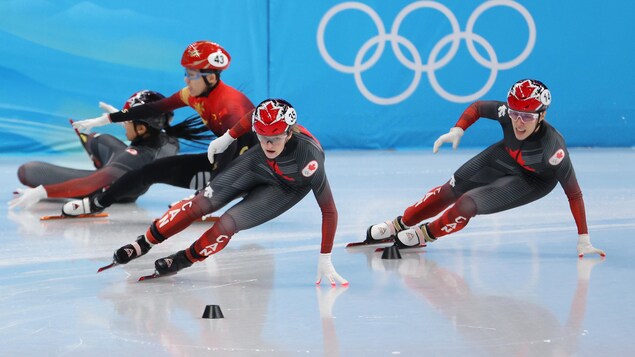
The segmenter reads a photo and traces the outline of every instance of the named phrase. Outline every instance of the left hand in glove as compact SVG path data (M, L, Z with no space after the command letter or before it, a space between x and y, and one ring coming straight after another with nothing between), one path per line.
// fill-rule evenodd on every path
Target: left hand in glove
M8 203L10 209L20 207L26 209L30 207L39 201L48 197L47 193L43 186L41 185L34 188L30 188L22 190L20 189L16 190L16 192L22 192L19 196L15 198Z
M215 163L214 162L214 155L224 152L230 144L231 145L236 139L229 135L229 129L226 133L210 142L208 149L208 159L211 164Z
M584 255L593 254L598 254L603 257L607 256L604 251L596 248L591 244L589 234L580 234L578 239L577 248L578 255L581 259Z
M318 271L316 284L320 284L323 276L327 277L331 284L332 287L337 285L336 281L340 283L343 286L348 286L349 282L337 273L332 263L331 258L331 253L322 253L319 258L318 265Z
M72 125L74 129L84 132L89 132L93 127L97 127L106 125L111 123L110 118L108 113L105 113L100 116L96 118L82 120L73 122Z
M111 105L107 103L99 101L99 107L105 112L111 114L109 113L114 113L119 111L120 110Z

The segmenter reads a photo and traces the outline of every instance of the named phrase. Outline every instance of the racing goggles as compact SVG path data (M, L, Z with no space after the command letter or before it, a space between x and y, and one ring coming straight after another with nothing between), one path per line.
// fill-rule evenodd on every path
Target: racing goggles
M288 133L284 133L282 134L271 136L266 136L258 134L256 134L259 141L262 142L268 142L275 145L276 144L283 142L286 138Z
M186 69L184 74L187 79L191 81L196 80L206 75L208 75L211 73L207 73L198 71L190 70Z
M508 113L511 119L516 121L520 120L524 123L528 123L530 122L538 119L540 115L539 113L533 113L527 112L517 111L510 109L508 109Z

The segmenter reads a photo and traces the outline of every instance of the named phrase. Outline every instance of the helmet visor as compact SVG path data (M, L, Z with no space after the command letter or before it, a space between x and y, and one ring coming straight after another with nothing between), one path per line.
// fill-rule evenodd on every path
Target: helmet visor
M508 109L508 113L511 119L515 121L521 120L524 123L528 123L534 121L538 119L540 115L539 113L535 113L518 111L512 109Z
M272 144L277 144L282 142L286 139L287 135L286 131L285 133L277 135L269 136L258 134L256 134L259 141L264 143L269 142Z
M210 73L201 72L197 70L187 69L185 69L185 71L184 75L187 79L191 81L196 80L200 78L210 74Z

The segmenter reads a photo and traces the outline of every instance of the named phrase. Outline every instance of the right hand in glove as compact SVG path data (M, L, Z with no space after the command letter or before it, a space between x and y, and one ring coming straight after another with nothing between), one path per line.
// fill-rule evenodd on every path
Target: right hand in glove
M229 145L231 145L236 139L229 135L229 129L226 133L210 142L208 149L208 159L211 164L215 163L214 162L214 155L225 151Z
M589 234L580 234L578 239L577 248L578 255L581 259L585 255L593 254L597 254L602 257L606 257L606 253L602 250L594 247L591 243Z
M94 127L103 126L107 124L111 123L108 113L105 113L100 116L96 118L77 121L73 122L72 125L74 129L84 132L88 132Z
M463 129L459 127L452 127L448 133L442 135L434 142L433 149L433 153L437 153L440 147L444 143L452 143L453 149L456 149L464 133Z
M119 111L120 110L111 105L107 103L99 101L99 106L104 112L109 113L114 113Z
M336 271L332 263L331 257L331 253L321 253L319 257L318 264L318 268L316 284L318 285L322 282L322 277L326 277L329 281L332 287L336 287L336 282L338 282L343 286L349 286L349 282L340 275Z

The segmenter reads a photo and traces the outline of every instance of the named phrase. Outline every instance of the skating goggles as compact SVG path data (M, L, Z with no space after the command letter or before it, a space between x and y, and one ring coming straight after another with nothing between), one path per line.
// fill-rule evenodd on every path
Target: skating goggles
M211 74L212 73L206 73L197 71L187 70L186 68L185 73L185 77L189 80L191 81L196 80L204 76Z
M530 122L538 119L540 115L539 113L533 113L527 112L517 111L510 109L508 109L508 113L511 119L516 121L520 120L524 123L528 123Z
M269 142L274 145L282 142L287 138L287 134L286 133L272 136L266 136L258 134L257 135L258 138L260 142Z

